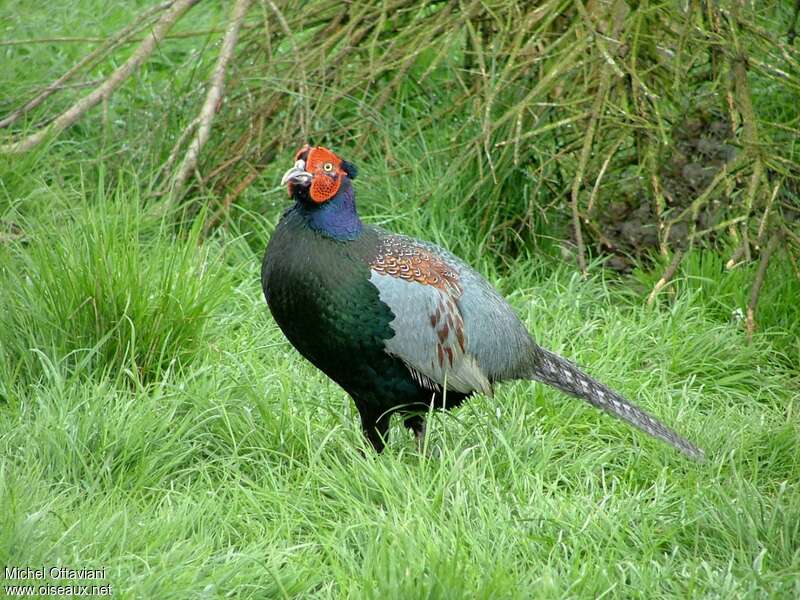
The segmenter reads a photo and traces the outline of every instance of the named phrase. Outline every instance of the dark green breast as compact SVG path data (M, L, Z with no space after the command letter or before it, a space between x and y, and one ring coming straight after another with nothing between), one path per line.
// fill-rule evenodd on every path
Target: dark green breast
M379 298L378 290L370 283L370 262L374 258L381 232L367 226L355 240L338 241L309 228L296 209L290 209L283 217L269 242L262 266L262 284L268 305L278 325L295 348L306 358L356 398L390 407L415 400L420 392L403 363L385 353L384 341L394 336L389 324L395 318L391 311Z

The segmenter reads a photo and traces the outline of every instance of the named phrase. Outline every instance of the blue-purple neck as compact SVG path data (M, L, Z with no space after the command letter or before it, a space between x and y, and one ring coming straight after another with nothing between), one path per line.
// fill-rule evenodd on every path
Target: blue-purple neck
M355 202L355 194L350 181L345 180L334 198L322 204L313 204L308 201L297 201L297 207L311 228L323 234L338 240L352 240L357 238L362 231L363 225L357 213Z

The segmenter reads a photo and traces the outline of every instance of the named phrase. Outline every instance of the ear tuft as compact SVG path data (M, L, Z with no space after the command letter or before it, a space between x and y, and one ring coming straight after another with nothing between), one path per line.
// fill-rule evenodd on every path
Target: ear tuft
M342 169L346 172L350 179L356 179L358 171L356 166L353 163L342 160L341 165Z

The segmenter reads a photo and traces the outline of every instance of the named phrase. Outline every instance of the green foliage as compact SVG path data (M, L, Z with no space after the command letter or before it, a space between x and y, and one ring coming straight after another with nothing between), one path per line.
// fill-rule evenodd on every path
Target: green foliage
M800 52L784 39L794 13L786 2L675 2L671 0L587 2L552 0L540 3L504 1L461 5L400 0L394 3L367 1L354 6L312 1L298 11L289 1L264 7L239 56L232 84L239 92L216 122L222 134L209 149L206 185L228 194L255 165L267 170L307 140L337 148L350 159L403 180L436 163L438 178L423 192L407 195L410 210L441 202L473 236L485 241L486 249L504 257L551 237L576 239L578 223L592 253L614 253L619 269L629 269L655 249L676 248L759 237L765 220L767 234L800 217L800 158L797 153L797 91L800 87ZM418 139L423 151L408 152L408 139ZM280 12L287 27L276 28L271 19Z

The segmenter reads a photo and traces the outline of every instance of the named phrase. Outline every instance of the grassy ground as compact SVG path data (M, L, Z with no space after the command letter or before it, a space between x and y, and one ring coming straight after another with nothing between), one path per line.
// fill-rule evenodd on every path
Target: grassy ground
M726 273L716 255L695 253L661 303L649 310L643 303L656 275L644 272L620 282L595 265L587 282L543 247L506 260L484 251L485 242L464 234L463 216L448 209L448 192L436 179L445 158L420 160L437 140L398 137L395 159L415 166L397 178L380 159L362 165L357 191L368 220L445 244L480 267L508 297L542 345L574 359L706 449L708 463L693 465L669 448L550 389L524 382L502 386L493 401L480 396L452 414L435 416L430 427L431 457L420 456L410 436L395 422L392 442L381 457L365 453L354 407L344 393L301 359L288 345L266 311L259 285L260 254L286 200L270 172L248 193L231 229L199 247L197 220L169 228L146 211L152 174L191 113L177 98L194 84L192 40L173 40L154 63L114 98L105 126L99 110L56 142L23 158L0 158L0 220L24 232L24 238L0 245L0 562L4 566L103 568L117 598L299 597L340 598L798 597L800 593L800 476L798 402L797 282L785 259L773 261L762 301L762 329L748 346L736 311L745 305L747 272ZM48 35L87 35L120 27L137 8L86 1L56 16L14 3L0 9L9 39ZM85 48L79 44L0 47L4 62L15 66L1 75L3 110L61 72ZM217 26L215 11L204 8L187 29ZM432 198L421 211L407 200L427 194ZM162 124L154 136L148 118Z

